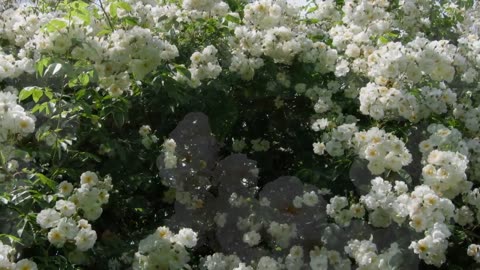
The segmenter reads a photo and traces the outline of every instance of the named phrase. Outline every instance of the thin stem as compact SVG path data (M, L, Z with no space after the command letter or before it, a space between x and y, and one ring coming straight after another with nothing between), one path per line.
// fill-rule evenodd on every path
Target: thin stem
M114 27L110 18L105 9L103 5L102 0L99 0L99 5L105 16L109 25L113 32L114 28Z

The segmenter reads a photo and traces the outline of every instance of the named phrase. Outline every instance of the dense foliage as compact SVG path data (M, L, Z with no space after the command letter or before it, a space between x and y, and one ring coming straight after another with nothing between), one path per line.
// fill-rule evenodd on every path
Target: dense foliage
M209 270L396 269L473 269L480 264L480 84L480 4L472 0L437 1L415 0L312 0L300 8L284 0L262 0L251 2L240 0L131 0L61 1L39 0L24 4L6 1L0 7L0 269L205 269Z

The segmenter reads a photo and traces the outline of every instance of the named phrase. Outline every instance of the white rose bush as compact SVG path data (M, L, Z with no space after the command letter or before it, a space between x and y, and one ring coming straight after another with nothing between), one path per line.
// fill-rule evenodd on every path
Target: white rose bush
M163 269L241 270L412 269L480 269L480 2L473 0L309 0L302 6L286 0L107 0L21 1L5 0L0 4L0 269Z

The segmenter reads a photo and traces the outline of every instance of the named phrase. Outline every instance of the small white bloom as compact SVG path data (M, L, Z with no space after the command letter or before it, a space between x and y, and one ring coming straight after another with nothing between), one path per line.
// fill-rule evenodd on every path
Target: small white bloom
M175 242L186 247L191 248L195 246L197 242L197 233L192 230L193 229L187 228L182 228L174 238L173 238Z
M292 201L294 207L297 208L302 208L303 201L302 197L298 196L296 196L293 201L293 203Z
M304 193L303 197L303 201L305 204L306 205L311 207L315 206L318 202L319 200L317 195L314 191L310 191L312 192Z
M315 142L317 143L313 143L313 150L315 154L319 155L323 155L325 151L326 148L324 143L323 142L319 143L321 142Z
M15 270L37 270L38 268L36 263L30 260L26 259L21 259L23 260L18 261L15 266Z
M50 209L45 209L40 212L37 216L36 220L39 225L44 229L54 227L56 226L61 217L60 213L59 213L53 209L49 208Z
M246 233L243 235L243 242L247 243L250 247L252 247L257 245L260 243L261 237L259 233L255 231L251 231Z
M71 195L70 194L73 190L73 185L70 183L66 181L62 181L58 186L59 193L65 196Z
M62 231L57 228L55 228L51 230L50 231L48 234L48 239L50 243L58 248L63 247L66 241L66 236Z
M62 213L62 215L69 217L76 213L76 207L74 203L69 201L61 200L60 200L56 202L55 208Z
M94 172L88 171L83 173L82 174L80 178L81 180L81 184L86 186L91 187L95 186L98 182L98 177Z
M75 238L74 238L76 246L79 251L85 251L92 248L97 240L97 236L96 231L89 229L81 229Z

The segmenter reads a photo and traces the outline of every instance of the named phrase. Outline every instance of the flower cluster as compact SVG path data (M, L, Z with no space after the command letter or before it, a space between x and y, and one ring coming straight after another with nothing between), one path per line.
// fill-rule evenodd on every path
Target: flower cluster
M433 113L438 114L442 114L447 112L448 106L453 107L456 103L456 94L444 84L440 84L438 88L433 88L428 86L424 86L419 89L413 89L409 90L396 86L399 89L385 85L390 81L383 77L379 77L376 81L376 83L370 82L366 86L361 88L359 96L360 104L360 110L363 114L368 115L374 119L378 120L385 119L393 119L401 117L412 122L417 122L421 119L429 116ZM416 90L419 94L419 99L414 95Z
M186 228L181 229L177 234L173 234L168 227L159 227L154 233L141 240L138 247L138 252L136 252L133 264L133 269L180 269L187 266L190 258L187 248L192 248L196 246L197 242L197 233L190 229Z
M293 246L285 257L277 260L268 256L264 256L255 262L250 262L250 265L241 261L239 257L235 255L229 255L227 256L221 253L215 253L206 257L204 260L203 266L208 270L278 270L283 269L298 270L303 269L305 264L304 259L304 252L301 246Z
M163 146L163 150L164 156L163 160L165 169L169 169L176 168L177 164L177 157L175 154L175 150L177 146L176 141L172 139L168 139L166 140L165 140L162 146Z
M402 167L407 165L412 161L412 157L409 151L406 147L403 141L391 133L387 133L383 130L374 127L368 130L355 133L353 141L356 146L357 152L361 158L368 160L368 168L372 174L378 175L383 173L386 170L399 171Z
M129 74L132 74L137 80L141 80L148 74L164 63L178 56L178 51L177 47L163 40L149 29L138 27L134 27L126 30L120 29L115 31L110 35L104 38L86 36L84 45L75 47L72 52L73 56L78 59L87 59L92 61L96 72L98 73L100 86L108 90L112 96L117 96L128 90L130 85L130 79ZM71 42L69 37L65 40Z
M318 154L323 154L323 149L326 150L329 155L336 157L344 155L346 149L353 147L353 143L352 139L354 135L358 132L358 128L354 123L349 124L343 124L335 128L330 132L323 134L322 138L324 142L316 144L314 144L314 151Z
M474 239L480 218L480 190L474 180L480 177L480 3L474 1L315 0L300 8L285 0L262 0L250 1L194 0L172 1L143 0L63 1L42 0L16 8L14 4L0 6L0 138L0 179L21 179L2 184L12 184L14 192L0 196L1 202L21 213L31 201L40 211L36 220L51 245L83 254L94 246L98 236L89 223L100 218L112 187L110 178L101 181L95 172L83 171L78 189L66 180L59 184L56 195L46 196L48 209L38 208L36 196L18 191L42 189L45 181L23 181L24 176L39 172L57 177L59 172L81 173L67 166L79 160L93 171L110 173L136 155L126 137L137 132L122 132L124 128L138 127L139 112L145 111L158 132L146 125L138 130L143 146L140 157L128 169L132 174L119 189L150 194L160 182L170 188L162 200L149 200L123 217L112 210L112 220L139 216L146 224L151 221L143 215L164 207L162 203L173 203L174 214L160 218L166 225L140 242L133 264L133 269L166 268L172 269L189 268L189 251L198 242L214 254L198 259L205 269L263 270L274 269L393 269L398 257L411 255L437 267L447 261L447 247L463 247L456 234L470 229ZM168 135L158 133L172 126L179 116L192 108L205 110L215 117L213 130L222 130L221 139L232 140L233 150L255 155L264 172L245 154L228 155L214 137L205 114L191 113ZM24 260L13 264L12 249L0 242L0 268L36 268L35 263ZM33 94L30 104L19 105L17 91L7 84L23 89L20 100L31 90L34 71L39 86L52 85L52 91ZM148 171L143 153L156 154L157 135L166 139L156 162L159 171ZM128 192L117 196L126 209L137 197ZM73 124L78 125L78 144L65 139ZM480 262L479 246L472 243L466 254ZM279 169L272 156L278 152L288 157ZM336 194L329 194L319 187L333 183ZM104 165L105 154L123 161ZM121 239L131 241L125 231L117 228ZM140 222L121 222L137 229ZM257 131L249 121L266 129ZM42 237L32 237L38 247ZM281 176L286 172L294 172L296 176ZM113 259L110 268L120 268ZM345 189L353 184L358 192ZM97 141L102 146L97 157ZM181 229L174 235L169 228ZM28 153L16 151L17 145ZM127 121L116 121L118 115Z
M26 112L24 108L21 105L17 104L17 90L12 87L8 87L0 92L0 142L5 142L10 134L14 135L17 134L24 136L28 134L33 133L35 129L35 118Z
M102 205L107 203L109 198L109 191L112 189L111 178L106 177L103 181L99 181L98 177L94 172L86 171L81 176L81 187L74 189L72 184L66 181L59 184L57 196L64 198L57 201L54 208L43 209L37 216L36 220L42 229L49 229L48 235L48 239L50 243L58 248L63 247L66 242L73 242L78 251L87 251L93 247L97 239L97 233L92 228L88 221L92 221L98 219L102 213Z
M5 53L0 47L0 81L7 79L16 78L25 73L32 74L34 71L34 64L33 60L25 56L25 52L19 54L17 58L15 55ZM18 57L23 57L19 59Z
M433 150L428 156L427 160L428 164L422 168L423 182L432 188L436 193L448 198L452 199L461 193L467 193L473 186L472 182L467 181L466 168L467 170L468 161L467 157L457 152Z
M334 218L336 224L338 224L341 226L348 226L353 216L351 211L347 208L348 204L348 201L346 197L336 196L334 196L334 197L330 199L330 203L328 204L326 208L326 212L330 217Z
M138 132L142 138L142 141L141 141L145 148L150 149L152 145L153 144L157 143L159 139L158 138L155 134L151 134L152 132L151 127L147 125L144 125L140 127Z
M41 13L35 12L33 7L25 6L20 6L16 8L11 8L4 10L0 13L0 36L8 40L17 46L22 46L30 40L38 30L50 20L53 19L54 15L50 13Z
M37 264L31 260L25 259L20 260L16 263L11 260L14 258L15 249L8 245L4 244L0 241L0 267L3 269L11 270L15 269L24 270L37 270Z
M339 251L333 250L329 250L324 247L320 248L316 246L309 252L310 260L308 266L313 270L331 269L338 270L351 270L351 264L350 260L346 257L342 258Z
M446 225L442 223L435 223L432 228L428 229L425 233L425 238L412 242L409 248L413 249L414 253L418 254L420 258L424 260L428 264L432 264L438 267L443 264L446 260L445 252L448 247L448 237L450 237L451 233Z
M426 159L433 150L448 151L457 152L465 156L469 156L469 147L467 142L463 138L462 133L458 129L454 128L449 128L441 124L432 124L427 127L427 131L431 134L429 138L419 143L419 149L423 155L423 159Z
M202 52L194 52L190 58L191 62L191 66L188 70L190 73L190 78L188 78L182 73L177 73L177 80L182 81L187 81L191 87L198 87L201 85L201 81L208 79L215 79L221 73L222 69L217 60L216 55L218 51L214 46L210 45L205 47Z
M400 225L404 220L405 214L400 211L404 205L399 205L399 197L409 196L404 194L408 191L408 187L404 182L396 181L394 186L380 177L377 177L371 181L371 188L369 193L360 197L360 202L370 211L369 216L369 222L376 227L386 227L391 224L392 220Z
M467 251L467 255L473 257L476 262L480 262L480 246L476 244L470 244L468 247Z
M270 142L267 140L259 138L255 139L254 138L251 142L252 146L252 150L258 152L263 152L268 151L268 150L270 147Z
M377 246L370 240L364 240L360 241L356 239L349 241L348 246L345 247L345 251L349 256L353 258L359 267L357 269L373 270L376 269L387 269L391 267L389 264L392 259L397 256L401 253L396 243L391 244L391 246L383 253L378 254Z

